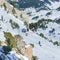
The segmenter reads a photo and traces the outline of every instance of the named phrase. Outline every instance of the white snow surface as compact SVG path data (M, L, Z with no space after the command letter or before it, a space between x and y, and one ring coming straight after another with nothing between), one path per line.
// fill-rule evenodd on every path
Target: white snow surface
M33 21L33 23L38 21L39 20L44 18L45 19L52 19L53 20L57 18L58 20L60 17L60 11L56 10L56 9L60 7L60 2L53 2L49 0L51 3L51 5L47 4L45 4L46 6L50 8L50 10L44 10L44 9L37 12L36 10L40 8L35 9L34 7L26 8L24 11L27 13L31 13L29 14L30 16L30 23L32 23ZM37 19L33 19L31 18L35 17L38 16L38 18ZM49 15L45 15L50 12L52 14Z
M51 5L47 4L47 6L51 9L58 9L56 8L60 7L60 2L55 1L55 2L50 1Z
M41 34L39 33L43 33L45 37L47 37L49 40L56 41L60 42L60 25L56 23L51 22L46 25L49 27L44 30L42 28L38 28L36 33ZM53 33L49 33L49 31L51 31L54 27L55 31L53 35Z
M60 46L55 46L50 42L49 42L45 39L36 34L30 30L29 31L28 33L27 31L28 35L26 37L25 33L23 33L21 32L22 28L24 28L25 27L23 22L16 18L11 14L6 12L3 8L0 7L0 17L1 19L1 14L3 16L4 22L3 20L2 22L0 18L0 23L2 28L0 31L0 40L3 40L4 42L5 38L3 32L3 31L8 32L10 32L13 36L17 34L21 35L26 43L26 44L30 45L28 44L34 44L33 53L34 56L37 56L38 60L60 60ZM12 28L9 22L10 18L11 19L19 25L21 27L18 29L12 29ZM39 43L40 40L41 46L37 43ZM44 15L46 12L45 10L45 12ZM42 13L41 12L41 14L42 14ZM50 26L50 25L49 24L49 26ZM57 26L58 26L58 25L57 24ZM57 28L57 30L58 30L58 29ZM25 58L25 60L26 60L26 59Z

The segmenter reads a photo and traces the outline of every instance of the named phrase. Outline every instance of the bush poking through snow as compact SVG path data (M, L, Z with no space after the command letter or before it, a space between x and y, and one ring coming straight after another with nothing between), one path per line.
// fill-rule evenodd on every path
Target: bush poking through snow
M34 48L34 44L30 44L33 48Z
M18 18L18 16L16 16L14 17Z
M32 60L38 60L37 56L32 56Z
M24 26L25 24L27 28L28 26L28 25L26 21L24 21Z
M17 47L16 46L16 43L14 39L14 38L11 33L7 32L4 32L4 37L5 35L7 45L13 48Z
M22 14L21 13L20 17L23 18Z
M59 24L60 24L60 19L56 20L56 23Z
M1 30L3 28L1 27L0 27Z
M3 3L4 8L6 11L6 7L7 8L5 3Z
M30 30L33 26L36 30L39 28L45 29L49 27L46 25L47 23L48 22L52 22L52 19L51 21L48 19L49 20L45 19L42 19L37 22L33 23L32 22L29 26Z
M16 13L16 12L14 8L12 10L13 15L14 14Z
M49 38L45 37L43 33L40 33L40 36L43 38L47 39Z
M41 42L40 41L38 42L39 46L41 46Z
M6 41L7 45L11 47L12 47L11 42L9 38L7 38Z
M58 41L54 41L56 42L53 42L53 44L59 46L59 45Z
M15 2L10 0L9 1L9 3L15 7Z
M53 43L52 39L51 41L50 39L49 42Z
M2 14L1 17L2 22L4 20Z
M11 27L14 28L12 29L19 28L19 25L15 22L10 19L10 21L9 22L11 23Z
M44 37L43 33L40 33L40 36L43 37Z

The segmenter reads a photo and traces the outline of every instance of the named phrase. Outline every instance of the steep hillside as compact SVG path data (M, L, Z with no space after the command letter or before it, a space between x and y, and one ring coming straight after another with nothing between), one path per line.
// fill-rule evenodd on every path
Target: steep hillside
M34 31L31 31L32 29L31 30L30 29L27 29L26 25L25 25L26 23L25 23L23 21L15 17L14 14L12 14L10 12L7 12L4 8L3 6L0 6L0 40L5 42L7 40L8 42L10 42L10 40L8 41L8 39L5 38L10 38L13 41L13 43L11 43L11 46L10 43L7 45L11 47L13 45L13 47L16 47L15 44L13 45L13 43L15 43L14 38L15 37L15 39L17 39L16 41L17 42L17 46L21 48L21 45L22 45L22 48L25 45L25 49L27 50L25 51L27 54L25 54L25 56L22 55L24 54L24 48L22 50L23 51L23 54L21 53L21 51L18 50L19 51L18 55L15 54L16 53L16 51L14 51L15 49L12 50L12 51L10 52L11 55L8 54L8 57L12 58L10 60L14 57L14 56L12 56L14 54L15 56L18 56L21 60L28 60L25 56L28 54L28 56L27 57L30 57L31 54L30 54L31 50L33 47L32 54L33 55L31 60L60 60L60 32L59 31L60 31L60 25L59 25L60 23L59 23L60 20L57 19L56 21L55 18L53 20L49 19L47 16L48 19L41 19L41 18L38 18L41 13L41 16L44 15L44 17L46 17L45 15L46 15L46 13L48 13L47 15L49 15L50 13L47 12L50 12L51 10L48 10L48 11L45 10L42 10L41 11L39 10L39 12L36 12L35 8L32 8L30 9L30 8L24 11L27 12L30 16L31 17L30 23L32 23L32 25L29 26L33 28L34 27L35 28L36 27L36 30L34 29ZM53 14L52 14L52 16L55 16L55 15L57 12L56 12L57 10L54 10L52 11ZM24 44L21 44L22 43L22 40L23 40L24 42L23 42ZM21 56L23 56L22 58L24 59L21 59ZM15 59L17 60L16 57L15 57L15 59L12 60L15 60ZM31 48L29 47L31 45L32 47ZM23 39L20 41L19 39ZM33 13L30 15L31 12ZM59 17L60 15L56 17ZM1 52L1 54L4 54ZM18 37L15 36L17 35ZM34 22L33 24L32 22ZM5 54L4 56L6 56ZM58 13L59 13L59 10ZM35 16L38 15L38 16ZM19 39L16 38L19 38ZM54 12L54 11L56 11ZM39 12L41 12L39 13ZM33 20L35 20L33 21ZM18 45L18 44L20 44ZM0 56L2 56L0 55ZM6 57L6 58L8 58ZM23 1L23 0L22 0ZM43 0L42 1L43 1ZM32 9L32 10L31 10ZM31 10L31 11L30 10ZM43 12L43 13L42 13ZM45 14L45 15L44 14ZM53 15L54 14L54 15ZM35 17L35 18L34 18ZM43 18L43 17L42 17ZM32 19L33 18L33 19ZM36 19L35 18L36 18ZM37 19L38 18L38 19ZM20 38L19 38L20 37ZM17 41L18 40L18 41ZM25 45L26 44L26 45ZM2 49L2 48L1 48ZM19 55L20 54L20 55ZM11 57L10 56L11 56ZM25 58L24 58L25 57ZM26 59L25 58L26 58ZM8 59L7 60L8 60Z
M14 2L14 4L11 5L18 5L14 7L18 7L18 9L22 10L21 9L24 10L30 16L30 24L31 22L35 22L38 21L40 19L44 18L44 19L52 19L52 20L59 19L60 18L60 10L59 7L60 7L60 1L59 0L28 0L28 1L27 0L19 0L17 2L13 0L13 1L11 1L11 2ZM38 16L38 18L35 18L36 16ZM10 2L9 0L8 2ZM33 19L34 18L34 19Z
M58 46L54 46L50 41L49 43L46 39L42 38L34 33L30 30L28 30L30 31L26 33L28 33L27 37L26 34L22 32L22 28L27 28L25 27L23 22L19 20L9 13L6 12L3 7L1 8L0 6L0 23L1 27L0 31L1 35L0 36L0 40L5 40L4 33L5 32L10 32L13 36L17 34L21 35L23 38L26 44L31 44L33 47L33 53L34 57L33 58L40 60L58 60L56 59L60 60L60 56L59 58L60 52L60 47ZM16 27L15 24L18 24L19 27ZM11 26L11 21L13 23ZM27 45L26 47L28 47ZM1 14L1 12L2 12L2 13ZM37 56L37 57L36 58L36 56Z
M0 46L0 47L3 47L3 46L8 46L8 48L7 47L5 47L5 52L0 50L0 58L1 60L26 60L26 59L29 60L27 57L24 57L28 55L25 55L23 56L23 54L22 53L19 53L19 49L18 50L15 41L14 41L14 37L15 35L19 35L20 34L20 31L22 28L26 28L26 25L24 24L25 23L18 19L14 15L15 15L8 12L7 10L5 10L5 7L0 5L0 44L3 45L3 46ZM9 47L11 47L12 48L12 50L9 51L8 49L10 49ZM8 52L7 55L4 54L5 52ZM17 49L17 51L15 49ZM9 52L11 52L10 54ZM14 56L12 56L13 54ZM18 53L17 52L18 51ZM4 43L3 42L4 42ZM27 46L27 45L26 45ZM2 49L2 48L1 49ZM13 49L14 48L14 49ZM3 56L2 56L3 55Z

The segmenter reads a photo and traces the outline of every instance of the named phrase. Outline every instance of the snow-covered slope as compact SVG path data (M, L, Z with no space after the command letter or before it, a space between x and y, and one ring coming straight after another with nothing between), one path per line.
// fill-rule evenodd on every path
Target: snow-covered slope
M29 16L30 14L30 23L35 22L36 22L41 19L53 19L51 20L59 19L60 17L60 11L54 9L52 10L43 10L37 11L38 7L37 9L30 7L32 8L28 8L24 10ZM37 17L37 18L36 19L36 17Z
M38 34L43 33L45 37L46 37L50 40L54 41L58 41L60 44L60 25L59 24L50 22L48 25L47 23L47 27L49 27L44 30L42 28L38 28L37 31ZM53 28L55 30L53 34L53 31L51 34L50 32Z
M25 27L24 22L21 21L21 20L18 19L15 17L12 14L9 13L7 13L7 11L5 11L3 7L0 7L0 40L2 40L5 41L4 32L10 32L14 36L14 35L18 34L23 37L23 39L25 41L26 44L31 44L35 46L33 47L33 55L38 57L37 58L38 60L60 60L60 46L57 46L52 43L52 42L49 42L48 40L34 33L34 32L32 32L30 29L29 31L27 32L27 37L26 34L22 32L22 29L27 27ZM48 29L50 29L50 26L57 28L56 31L59 31L60 30L60 25L59 24L54 23L55 24L54 26L52 26L53 25L53 23L49 23L49 24L47 24L49 27ZM40 31L46 35L46 37L49 37L50 38L47 33L46 33L47 31L45 30L45 32L43 32L43 30ZM44 10L40 11L41 12L41 14L46 14L47 11ZM12 21L14 24L18 24L18 27L15 26L15 25L12 26L11 24ZM32 16L38 15L39 14L40 15L37 11L38 14L34 13L35 10L34 11L32 10L33 11L33 15ZM44 13L42 13L43 11ZM59 27L58 29L57 27ZM9 56L11 56L10 54ZM57 25L55 26L55 25ZM39 31L38 31L40 33ZM47 34L47 35L46 34ZM57 39L57 38L56 39ZM15 54L15 53L14 53ZM26 59L25 60L26 60Z
M33 22L38 21L38 20L43 18L46 19L52 19L53 20L57 18L57 19L60 18L60 1L58 1L52 0L54 1L50 0L46 0L45 2L45 0L42 2L44 2L41 6L42 0L41 2L37 2L37 4L40 4L39 8L36 4L37 8L33 7L36 5L32 4L35 5L27 8L27 6L24 10L29 16L30 14L31 21L30 19L30 23ZM46 1L50 2L50 4L46 2ZM37 15L38 17L39 18L35 18ZM35 19L33 19L34 17ZM27 4L27 3L26 2L26 4ZM29 4L28 5L29 7Z
M24 23L15 17L12 14L9 13L7 13L7 11L5 11L3 7L1 8L1 6L0 6L0 41L5 41L6 40L4 36L4 32L10 32L13 36L19 34L19 32L22 27L24 28L26 26L24 26ZM14 51L11 51L13 53L7 55L5 58L5 60L9 60L9 58L10 58L10 60L18 60L18 57L20 59L20 57L22 57L22 59L24 59L24 60L29 60L27 59L28 58L20 54L20 55L16 53L15 53L16 51L15 52ZM5 56L2 52L0 52L0 56L1 56L1 54ZM11 25L11 23L13 24ZM8 57L10 57L8 58ZM4 57L3 57L4 58ZM14 58L14 59L13 59ZM4 59L3 60L4 60Z
M59 54L60 56L60 50L59 52L60 48L60 47L56 46L54 46L50 41L49 43L46 39L42 38L31 31L29 32L27 38L23 33L22 35L25 40L26 43L29 44L33 44L34 45L33 52L34 55L37 56L38 60L60 60ZM39 43L40 40L40 45Z
M38 20L43 18L46 19L52 19L53 20L57 18L57 19L60 18L60 0L27 0L29 1L25 0L18 0L17 2L13 0L15 2L17 3L15 4L19 5L15 7L19 7L17 8L24 10L29 16L30 14L30 19L31 17L30 22L30 23L33 22L38 21ZM38 16L38 18L34 19L33 18L35 17Z

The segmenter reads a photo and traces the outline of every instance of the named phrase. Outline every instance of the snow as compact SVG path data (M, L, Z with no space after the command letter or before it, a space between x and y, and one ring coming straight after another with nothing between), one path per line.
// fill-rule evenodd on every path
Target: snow
M24 10L26 13L31 13L30 16L30 21L28 22L32 23L37 22L39 20L44 18L45 19L52 19L53 20L57 18L57 19L60 18L60 11L54 10L56 9L48 10L41 10L38 12L36 12L36 9L31 7L32 8L28 8ZM37 17L36 16L40 17L37 19L32 19L33 17ZM50 12L52 14L49 15L45 15Z
M4 32L5 31L6 32L10 32L13 36L19 34L19 29L23 27L25 27L23 22L16 18L11 14L6 12L3 8L0 7L0 23L2 28L0 32L0 39L1 41L5 41ZM9 60L8 57L10 57L11 60L18 60L17 58L23 58L24 60L28 60L28 58L20 54L17 54L16 51L11 51L11 54L6 55L9 56L5 58L7 59L4 60ZM9 19L11 19L19 25L19 28L17 29L12 29L11 25L9 21L11 20ZM3 16L3 20L2 22L1 16ZM14 57L14 59L12 58ZM15 58L14 56L15 55Z
M60 2L55 1L55 2L50 1L51 5L47 4L47 6L51 9L58 9L56 8L60 7Z
M8 13L4 9L0 7L0 18L1 18L1 14L3 16L4 21L0 21L1 27L2 27L1 31L0 31L0 40L5 40L5 38L3 33L4 30L5 32L10 32L13 36L17 34L21 35L23 38L26 44L30 45L30 44L34 44L33 53L34 56L37 56L38 60L60 60L60 46L55 46L51 42L49 42L47 40L34 33L34 32L31 31L30 29L29 32L27 32L28 34L26 37L25 33L22 33L21 29L22 30L22 28L24 28L24 27L26 28L23 22L16 18L12 14ZM60 25L57 24L56 23L53 24L53 23L49 23L49 24L47 24L49 27L47 30L44 31L41 28L40 31L38 31L39 33L44 33L46 37L48 37L49 38L49 37L47 33L48 33L49 29L52 29L50 27L52 27L52 28L54 27L56 29L56 33L58 33L58 31L60 31L60 28L58 28ZM19 29L12 29L11 25L10 24L9 21L11 18L13 21L16 22L20 27ZM33 16L35 13L36 15L40 15L41 16L43 14L45 15L42 18L45 17L46 12L47 13L47 11L44 10L40 11L40 13L39 12L37 14L34 11ZM26 58L26 57L18 54L18 56L15 51L11 51L11 54L15 54L16 55L16 57L19 57L20 58L20 56L24 58L24 60L28 60L28 58ZM11 57L12 60L12 55L8 55L9 57ZM41 44L41 46L39 45L39 40ZM56 37L56 40L58 37ZM53 15L51 15L52 17ZM53 40L55 40L55 38ZM6 60L8 60L7 58ZM59 12L60 15L60 12ZM42 12L44 12L42 13ZM40 14L41 13L41 15ZM54 13L54 12L53 12ZM56 14L56 13L55 13ZM60 36L59 36L60 37ZM51 37L50 38L51 38ZM53 38L53 37L52 37Z
M3 8L0 8L0 22L2 29L0 31L0 40L5 40L4 36L3 38L4 34L3 31L7 32L11 32L13 36L17 34L20 34L18 33L20 28L23 27L24 23L22 21L18 21L20 20L14 17L14 16L9 13L6 12L6 10L5 12ZM9 23L10 20L11 19L18 24L19 24L19 29L13 29L11 26L10 21ZM1 20L1 16L3 16L3 21ZM1 12L2 12L2 13L1 14Z
M28 58L20 54L17 54L16 51L11 51L10 53L15 55L17 58L22 59L23 57L24 60L28 60Z
M25 45L25 48L29 48L31 46L29 45Z
M52 2L51 0L48 1L52 4L49 4L45 3L45 5L49 8L51 9L49 10L44 10L44 9L37 12L37 9L39 9L39 8L35 9L34 7L26 8L24 11L27 13L31 13L29 14L30 16L30 23L33 23L38 21L39 20L44 18L45 19L52 19L53 20L57 18L58 20L60 17L60 11L56 10L56 9L60 7L60 2L54 1L56 2ZM32 19L33 17L37 17L36 16L40 17L37 19ZM52 14L49 15L45 15L50 12Z
M56 44L54 47L53 43L52 43L45 39L35 34L34 32L30 31L29 30L28 36L26 36L20 32L20 33L24 39L24 41L28 44L34 44L33 53L33 55L38 57L38 60L60 60L60 56L59 58L60 55L60 53L59 49L60 51L60 46L56 46ZM43 18L46 19L52 19L53 20L57 18L57 19L60 18L60 11L55 10L59 7L60 7L60 2L54 2L54 3L50 1L51 3L51 5L47 5L49 4L45 5L47 6L52 10L41 10L38 12L37 13L35 8L28 8L24 10L26 13L30 13L28 12L32 13L30 15L30 23L34 23ZM57 41L60 43L60 35L57 34L60 33L60 25L59 24L50 22L50 23L47 24L48 28L45 30L44 30L40 28L39 27L36 33L41 34L39 33L43 33L45 37L49 38L47 39L54 41L52 42ZM49 34L49 29L50 31L53 27L55 30L55 34L51 34L51 37ZM35 17L38 16L40 17L38 19L34 19L34 20L31 18ZM51 14L47 16L45 15L49 12L51 12ZM40 40L41 45L41 47L38 43Z
M59 52L60 48L60 47L55 46L51 43L42 38L34 33L30 34L32 33L28 33L28 36L23 35L25 34L20 34L23 36L24 40L27 44L34 44L33 52L33 56L34 55L38 57L38 60L60 60L60 56L59 58L60 54L60 50ZM39 46L38 42L40 41L42 46Z
M56 41L60 42L60 35L57 34L60 33L60 25L59 24L50 22L50 23L47 24L48 28L45 30L38 28L37 32L38 34L43 33L45 37L47 37L49 40ZM48 32L54 28L55 30L55 34L51 33L53 34L51 34Z

